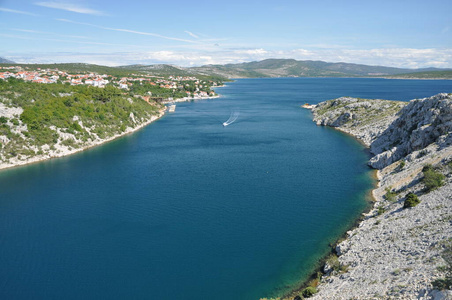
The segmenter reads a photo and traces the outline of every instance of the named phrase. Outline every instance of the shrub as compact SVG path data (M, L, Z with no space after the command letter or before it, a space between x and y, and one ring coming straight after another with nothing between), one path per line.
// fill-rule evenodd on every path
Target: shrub
M406 197L405 201L404 202L404 208L408 208L413 207L419 204L420 202L418 196L413 193L409 193Z
M406 164L404 160L401 160L399 164L399 170L402 170L405 166Z
M431 165L425 165L423 169L424 179L423 177L423 182L425 185L428 192L433 190L443 185L444 183L445 176L441 173L435 170L434 169Z
M432 284L435 289L442 290L451 289L452 287L452 278L450 277L446 277L448 278L439 278L433 281Z
M317 294L317 289L314 287L308 287L304 289L303 289L301 294L302 294L303 297L310 297L314 295L316 292Z
M395 202L396 200L397 193L393 192L390 188L386 188L385 199L391 202Z
M417 158L420 158L428 154L427 150L422 150L418 153Z
M385 208L383 206L379 206L377 209L377 214L380 215L384 213L385 212Z
M4 116L1 116L0 119L0 123L4 124L7 123L8 119Z

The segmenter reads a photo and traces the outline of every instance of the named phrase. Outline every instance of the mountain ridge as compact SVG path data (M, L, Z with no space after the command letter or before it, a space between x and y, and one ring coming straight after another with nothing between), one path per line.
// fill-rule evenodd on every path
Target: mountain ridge
M265 59L267 60L221 65L207 65L199 67L192 67L191 70L195 70L200 73L213 74L223 76L229 78L269 77L347 77L388 76L402 74L408 74L420 72L444 71L449 69L429 68L414 69L367 65L341 62L335 63L331 63L323 61L315 61L311 60L299 61L292 59Z
M293 59L273 59L275 58L258 61L246 62L231 64L213 64L196 67L182 67L171 64L155 64L151 65L137 64L114 67L101 66L93 64L77 63L51 64L17 64L21 66L46 68L47 67L65 67L82 71L86 71L91 69L101 72L106 71L124 75L130 72L144 73L157 76L202 76L228 78L261 78L292 77L377 77L411 79L452 79L452 69L442 68L424 68L414 69L367 65L361 64L340 62L334 63L322 61L307 60L301 61ZM15 62L7 61L2 64L10 64ZM2 58L0 58L0 63L2 63Z
M2 57L0 57L0 63L16 63L12 61Z

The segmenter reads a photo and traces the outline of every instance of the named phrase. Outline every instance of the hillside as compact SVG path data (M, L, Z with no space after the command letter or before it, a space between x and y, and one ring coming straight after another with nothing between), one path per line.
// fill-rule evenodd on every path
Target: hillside
M186 76L188 77L195 76L200 79L207 80L220 80L225 81L226 77L217 74L211 73L202 73L193 68L185 68L177 66L165 64L158 64L154 65L134 65L120 66L119 68L130 71L138 72L156 76L168 77L169 76Z
M224 80L227 78L254 78L277 77L382 77L395 78L448 79L452 78L452 70L430 68L426 69L406 69L346 63L330 63L322 61L299 61L292 59L266 59L266 60L234 64L218 65L210 65L186 68L167 64L143 65L129 65L117 67L110 67L90 64L78 63L46 64L14 64L22 67L27 70L45 69L49 68L62 70L70 72L96 72L102 74L109 74L114 76L147 75L166 77L173 76L196 76L197 78L211 80ZM7 66L12 62L0 62L0 66Z
M15 63L13 61L0 57L0 64L4 63L8 64Z
M18 64L14 63L14 66L18 66L23 68L25 70L51 69L55 69L72 73L91 73L93 72L101 74L108 74L114 76L128 76L133 73L137 73L137 75L146 74L137 70L120 68L118 67L111 67L91 64L79 63L69 63L47 64ZM0 66L11 66L11 63L2 63Z
M407 79L452 79L452 70L443 70L441 71L431 71L419 72L404 74L398 74L395 76L388 76L388 78Z
M156 103L149 104L141 98L131 97L121 90L111 86L100 88L85 85L75 86L60 84L45 84L26 82L14 78L9 80L0 80L0 168L8 167L65 155L99 144L116 137L135 130L158 118L161 114L162 106Z
M452 94L439 94L428 98L412 100L408 103L380 100L371 100L351 98L341 98L320 103L312 108L314 120L318 125L331 126L360 138L370 149L373 156L368 164L378 169L379 185L373 192L375 199L374 208L367 214L357 228L347 232L347 238L336 246L336 254L329 257L323 268L323 277L310 283L312 291L319 291L312 299L449 299L452 295L452 228L449 223L452 218L452 127Z
M209 75L213 74L230 78L273 77L353 77L384 76L423 71L431 71L439 69L404 69L378 66L374 66L346 63L331 63L320 61L299 61L292 59L268 59L261 61L235 64L219 65L210 65L199 67L190 68L190 70L203 74Z

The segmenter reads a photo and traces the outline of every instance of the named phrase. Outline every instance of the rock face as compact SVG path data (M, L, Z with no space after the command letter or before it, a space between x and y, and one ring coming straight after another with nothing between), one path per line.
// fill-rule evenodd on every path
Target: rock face
M374 208L365 217L358 227L348 232L346 240L337 245L336 251L340 265L344 266L345 272L331 271L330 266L325 266L325 273L318 288L319 292L311 299L451 299L452 292L448 290L440 290L434 281L451 276L452 236L452 94L439 94L432 97L412 101L408 104L381 100L365 100L349 98L341 98L321 103L313 109L314 120L317 124L332 126L356 136L369 146L374 155L369 164L378 169L379 185L373 192L375 200ZM445 176L444 184L435 190L427 193L423 181L423 167L427 164L432 165L437 171ZM415 207L404 209L403 205L406 195L411 192L417 194L421 202ZM392 191L392 197L388 196L388 191Z
M365 143L375 156L370 160L369 164L376 169L381 169L402 158L433 143L440 143L444 141L452 130L452 95L443 93L428 98L412 100L408 103L404 102L381 100L368 100L345 97L320 103L313 109L314 121L319 125L330 126L353 135Z
M314 116L314 122L319 125L335 127L343 131L355 136L368 146L384 131L385 131L392 122L397 119L396 113L407 104L405 102L382 100L371 100L346 97L336 99L320 103L312 109Z
M452 130L452 96L449 94L439 94L429 98L412 100L408 105L401 110L398 117L371 145L371 150L376 156L370 160L370 165L375 168L381 169L413 152L424 148L432 143L438 142L441 136L447 136Z

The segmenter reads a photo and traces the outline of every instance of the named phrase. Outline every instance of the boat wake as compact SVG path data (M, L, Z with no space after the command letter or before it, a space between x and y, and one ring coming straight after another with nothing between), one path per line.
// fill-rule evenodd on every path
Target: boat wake
M225 127L231 124L236 121L238 117L240 114L240 112L238 111L232 111L230 116L228 120L223 123L224 128Z

